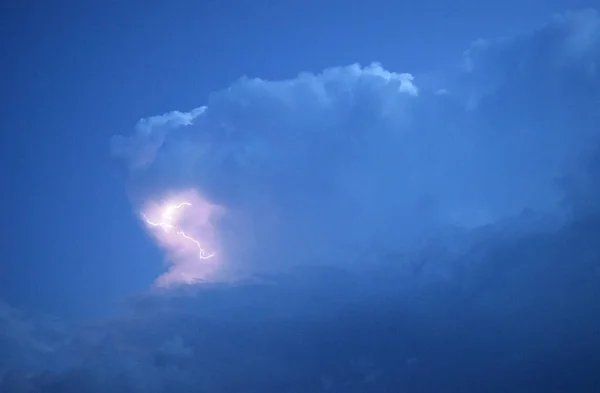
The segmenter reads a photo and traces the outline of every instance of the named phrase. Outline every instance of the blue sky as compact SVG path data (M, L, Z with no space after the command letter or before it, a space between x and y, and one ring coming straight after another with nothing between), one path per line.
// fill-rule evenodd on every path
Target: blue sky
M167 2L150 6L145 2L113 2L102 6L74 2L3 5L1 38L4 51L2 90L5 94L2 119L1 163L5 210L1 244L5 258L0 267L0 297L17 306L68 316L105 312L117 300L145 289L163 270L163 255L139 225L125 192L126 172L107 152L112 135L130 133L138 119L178 109L185 111L206 103L210 94L226 87L243 75L271 80L291 78L301 72L321 72L324 68L379 61L386 70L422 75L455 68L462 60L462 53L475 38L505 36L544 23L553 13L586 6L592 3L556 0L532 2L503 1L495 3L422 1L409 5L373 1L350 7L347 2L286 2L276 6L268 2L235 3Z

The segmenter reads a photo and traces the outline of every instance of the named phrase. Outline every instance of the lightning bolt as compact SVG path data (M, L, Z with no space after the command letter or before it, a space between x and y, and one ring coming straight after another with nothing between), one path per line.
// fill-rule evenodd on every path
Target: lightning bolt
M188 202L183 202L176 205L170 205L166 207L162 214L162 221L156 221L150 220L144 213L142 215L147 224L153 227L159 227L167 233L171 233L173 232L182 237L194 243L199 250L199 259L207 259L212 258L215 254L214 252L209 254L206 252L199 241L190 236L173 224L173 212L188 206L193 206Z

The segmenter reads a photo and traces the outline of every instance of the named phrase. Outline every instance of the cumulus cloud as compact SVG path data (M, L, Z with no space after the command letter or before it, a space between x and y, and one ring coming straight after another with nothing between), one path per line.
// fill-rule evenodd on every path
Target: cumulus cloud
M154 202L145 204L142 208L141 218L160 245L169 251L171 260L176 262L172 269L158 280L159 286L168 286L174 283L193 283L201 279L207 279L213 276L221 258L218 238L212 222L217 217L223 213L223 209L207 202L196 190L172 191L166 199L159 203Z
M476 41L464 54L464 67L458 72L447 72L442 86L421 85L411 74L388 71L379 64L334 67L317 74L303 73L292 79L279 81L245 78L209 96L206 104L188 112L175 111L141 120L132 135L113 138L113 154L129 162L132 199L137 209L173 190L193 189L228 212L211 222L221 244L219 270L224 277L240 271L284 268L301 264L355 264L374 248L399 250L419 244L423 237L453 228L472 228L497 222L527 210L543 213L556 212L566 196L559 180L571 176L598 143L600 114L597 108L600 86L596 68L600 58L598 16L593 10L561 15L534 31L510 38ZM172 258L175 267L190 262Z
M465 53L463 68L429 79L387 71L380 65L338 67L280 82L245 78L208 97L206 104L188 112L176 111L139 121L132 135L113 138L112 154L125 160L130 172L128 190L137 215L172 263L158 285L236 277L243 273L274 269L278 274L255 275L250 281L183 286L138 297L125 316L68 330L58 324L36 320L0 303L0 392L206 392L395 391L474 391L492 387L506 391L588 391L581 381L599 384L596 368L600 344L594 310L599 300L599 220L565 221L565 205L586 213L598 208L599 82L596 67L600 60L599 17L592 11L561 15L536 30L515 37L475 42ZM306 267L283 275L281 269L299 265ZM215 256L202 260L199 246Z
M131 136L114 137L112 154L125 160L130 172L128 188L136 213L172 263L157 285L237 277L244 273L275 269L277 275L255 275L250 281L185 286L141 296L132 303L129 313L99 324L68 330L29 318L0 304L0 392L109 392L348 391L424 391L500 389L506 391L587 391L580 381L599 384L596 368L600 347L595 310L599 299L599 220L567 221L567 207L588 214L599 207L600 82L596 68L600 60L600 19L594 11L563 14L534 31L514 37L474 42L464 55L463 67L432 79L387 71L380 65L339 67L278 82L246 78L208 97L206 104L188 112L177 111L141 120ZM298 270L282 275L286 267L327 264L334 266ZM215 256L201 259L199 246ZM184 200L191 206L175 207Z

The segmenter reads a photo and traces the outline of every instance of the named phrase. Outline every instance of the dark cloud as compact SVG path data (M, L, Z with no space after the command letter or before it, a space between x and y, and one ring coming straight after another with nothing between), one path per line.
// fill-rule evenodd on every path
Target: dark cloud
M32 338L32 323L3 311L3 334L14 363L5 361L0 386L7 391L70 392L147 392L456 391L566 391L596 391L600 383L595 369L600 348L595 309L598 301L600 219L593 217L599 196L594 164L600 135L600 84L596 68L600 60L599 17L594 11L564 14L534 31L511 38L477 41L466 51L464 68L422 85L408 74L388 72L381 65L339 67L285 81L244 79L208 98L207 105L188 113L174 112L141 121L132 136L113 139L113 154L128 159L136 208L172 189L194 188L228 212L215 226L227 253L227 265L257 273L245 282L193 285L142 296L133 302L129 314L67 334L64 330L51 353L68 355L38 357L49 339Z

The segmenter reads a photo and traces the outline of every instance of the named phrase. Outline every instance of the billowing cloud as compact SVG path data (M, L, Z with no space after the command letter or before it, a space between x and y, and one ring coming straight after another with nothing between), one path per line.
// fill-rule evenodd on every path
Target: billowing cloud
M256 271L305 264L358 264L372 249L403 249L420 243L422 238L452 228L471 228L496 222L528 210L540 213L556 212L565 195L561 180L570 176L598 143L600 116L597 106L600 88L596 67L599 61L598 16L593 10L562 15L535 31L515 37L475 42L465 53L464 67L458 72L447 72L442 85L424 84L410 74L387 71L382 65L334 67L317 74L305 73L284 81L242 78L227 89L210 94L206 104L188 112L175 111L141 120L132 136L113 139L113 153L129 162L134 203L138 209L175 190L195 190L211 205L219 206L228 212L209 222L221 245L219 266L222 272ZM184 275L190 258L178 258L171 244L161 241L173 258L174 268Z
M148 201L141 209L141 217L144 224L161 246L170 252L169 259L176 263L168 273L160 277L158 284L162 286L179 283L191 283L212 278L218 274L219 262L221 258L217 233L214 229L213 221L221 214L223 209L208 202L194 190L173 191L159 201Z
M249 282L184 286L139 297L125 316L81 329L68 340L39 339L38 325L7 308L0 308L2 355L12 357L0 365L0 390L19 392L101 392L360 391L595 391L600 382L596 367L600 346L596 308L599 300L600 221L592 216L583 221L563 216L568 205L589 214L599 203L598 163L600 82L596 69L600 61L599 17L592 11L562 15L537 30L515 37L475 42L466 53L463 69L446 73L443 84L419 83L419 78L386 71L381 65L339 67L285 81L243 80L209 97L206 105L189 112L173 112L141 121L132 135L113 139L113 154L125 158L130 170L130 196L140 220L174 263L158 284L237 276L244 271L333 263L334 267L297 270L290 274L260 275ZM39 374L40 364L61 365L58 348L68 348L74 367ZM370 266L359 273L348 266Z

